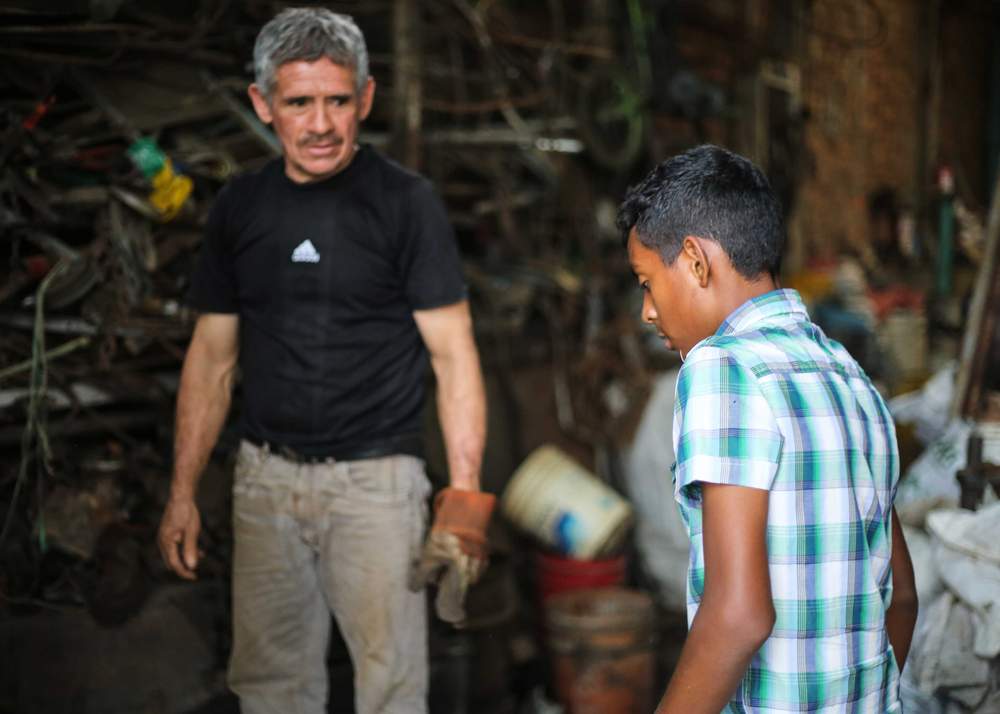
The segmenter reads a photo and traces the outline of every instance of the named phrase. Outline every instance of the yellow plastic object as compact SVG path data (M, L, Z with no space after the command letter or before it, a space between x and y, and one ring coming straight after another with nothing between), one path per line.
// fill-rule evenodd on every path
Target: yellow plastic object
M168 157L152 180L154 190L148 197L150 202L157 211L163 221L169 221L176 217L193 189L193 181L188 177L174 172L172 163Z

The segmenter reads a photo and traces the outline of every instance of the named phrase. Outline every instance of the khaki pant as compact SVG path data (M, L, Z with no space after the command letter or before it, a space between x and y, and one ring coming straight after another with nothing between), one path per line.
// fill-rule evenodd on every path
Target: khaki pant
M407 588L408 571L422 544L428 517L426 501L430 488L421 459L404 455L354 461L298 464L244 441L240 447L234 481L233 648L229 668L229 684L240 698L243 714L319 714L326 711L328 682L326 660L332 611L342 633L354 664L355 702L357 714L413 714L427 711L427 613L424 592L414 593Z

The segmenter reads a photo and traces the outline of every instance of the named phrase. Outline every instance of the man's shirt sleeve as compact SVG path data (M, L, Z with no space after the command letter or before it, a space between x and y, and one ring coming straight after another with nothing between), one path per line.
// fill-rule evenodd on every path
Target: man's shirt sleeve
M402 228L403 239L398 258L405 293L410 304L414 310L429 309L450 305L465 299L467 294L457 244L444 206L428 180L417 181L411 190Z
M216 313L235 313L239 310L235 269L232 259L231 237L227 225L227 216L232 196L232 190L228 184L220 192L210 210L205 229L204 237L197 265L185 301L192 307L201 312Z
M777 472L783 439L771 408L761 390L757 377L725 350L703 344L691 352L679 375L673 433L676 458L675 476L675 499L693 506L701 500L700 483L726 484L770 490Z

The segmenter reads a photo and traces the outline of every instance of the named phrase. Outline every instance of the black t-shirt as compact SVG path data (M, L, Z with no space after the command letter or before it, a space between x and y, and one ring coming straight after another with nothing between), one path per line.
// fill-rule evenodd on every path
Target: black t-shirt
M306 455L329 455L420 433L428 356L411 311L450 305L466 298L457 247L442 204L428 181L362 146L346 170L318 183L298 184L286 177L282 160L276 160L258 172L233 179L220 193L209 217L204 245L188 296L189 303L200 312L237 313L240 318L240 359L243 381L243 430L248 438L288 446Z

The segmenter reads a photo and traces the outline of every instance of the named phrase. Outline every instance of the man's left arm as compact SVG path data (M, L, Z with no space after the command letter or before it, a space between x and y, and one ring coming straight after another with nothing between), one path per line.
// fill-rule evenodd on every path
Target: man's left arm
M414 311L413 315L422 338L428 349L437 383L437 409L446 449L451 488L475 491L480 489L480 471L486 435L486 405L485 392L478 354L472 331L472 322L468 302L464 301L432 309Z
M704 545L704 593L669 685L657 709L657 714L716 714L731 700L753 657L771 633L776 618L770 585L766 538L769 492L762 489L702 482L702 534Z
M891 514L892 528L892 546L891 555L892 583L893 587L891 603L886 614L886 625L888 637L893 648L899 669L902 671L909 652L918 612L918 600L913 567L899 518L894 507Z

